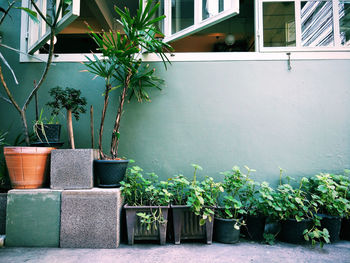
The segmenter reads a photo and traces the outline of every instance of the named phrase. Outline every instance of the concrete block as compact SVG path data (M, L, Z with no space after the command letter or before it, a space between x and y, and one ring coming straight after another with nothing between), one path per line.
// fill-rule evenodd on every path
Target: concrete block
M0 235L1 235L5 234L6 224L6 216L7 198L7 193L0 193Z
M61 216L60 247L67 248L118 248L120 241L120 221L123 202L120 189L117 188L109 189L94 188L90 190L66 190L62 193Z
M59 247L60 210L61 191L57 191L48 189L29 189L27 190L12 190L8 192L7 205L6 228L6 237L5 244L6 246L27 247Z
M93 161L98 158L98 151L93 149L61 149L57 150L53 150L51 153L51 158L50 189L89 189L93 188Z

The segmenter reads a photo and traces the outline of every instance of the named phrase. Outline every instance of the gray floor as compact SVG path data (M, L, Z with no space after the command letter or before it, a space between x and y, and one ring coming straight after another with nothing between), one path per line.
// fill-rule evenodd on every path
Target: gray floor
M18 263L27 262L38 263L42 262L53 263L80 262L78 263L119 262L163 262L167 263L174 262L199 262L203 263L208 262L250 262L281 262L285 263L292 262L310 262L317 263L321 262L338 263L350 263L350 242L343 241L330 245L326 245L323 249L306 246L301 246L283 243L278 243L272 246L253 243L243 241L237 244L231 245L216 243L208 245L197 243L186 243L179 245L168 244L164 246L160 246L155 244L138 244L131 246L123 244L117 249L71 249L49 248L0 248L0 262L5 263L9 262Z

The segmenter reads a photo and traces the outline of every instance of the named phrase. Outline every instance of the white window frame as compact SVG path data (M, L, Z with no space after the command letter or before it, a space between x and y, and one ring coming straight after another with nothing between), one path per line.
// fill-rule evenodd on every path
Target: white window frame
M341 45L340 33L339 20L339 4L340 0L256 0L256 22L255 24L257 29L256 32L256 40L258 52L320 52L322 51L327 52L346 51L350 51L350 47ZM312 47L302 46L301 41L301 1L332 1L333 19L333 32L334 46L322 47ZM267 2L294 2L295 14L296 40L296 47L264 47L263 17L263 3Z
M199 31L216 24L224 20L239 14L239 0L224 0L224 5L226 3L230 3L230 8L207 18L203 20L202 17L202 0L194 0L194 24L186 28L175 33L172 33L172 0L164 0L164 15L166 16L164 20L164 30L163 34L165 35L164 42L170 42L187 36ZM145 6L147 0L143 0ZM219 0L212 0L217 1Z
M262 23L261 17L262 11L260 3L261 0L255 0L255 6L254 10L255 14L255 52L192 52L168 54L169 61L181 61L253 61L286 61L289 57L286 52L291 52L290 58L293 60L324 60L328 59L339 60L350 60L350 53L348 48L343 48L336 51L334 48L326 50L315 50L315 48L309 48L300 52L294 48L295 49L277 48L266 48L261 51L261 45L262 41L260 33L262 33L261 27ZM47 60L47 54L35 54L32 56L27 54L26 43L25 39L26 35L26 29L28 26L28 16L22 11L21 23L20 62L41 62ZM87 56L93 59L91 53L77 53L73 54L55 54L53 58L53 62L80 62L87 61L86 56ZM162 61L158 56L151 54L144 54L144 61L153 62ZM22 0L22 6L27 6L28 0Z
M45 23L42 18L38 14L39 23L35 23L31 20L26 12L22 11L21 22L20 57L20 61L32 60L35 56L40 60L45 60L46 55L38 54L38 50L48 41L50 37L50 33ZM72 0L71 8L70 12L59 18L56 32L58 33L61 31L72 22L80 15L80 0ZM37 3L38 7L45 16L46 14L47 0L38 0ZM22 6L34 10L29 0L22 0ZM35 42L32 44L33 41L29 38L37 34ZM57 7L60 0L56 0Z

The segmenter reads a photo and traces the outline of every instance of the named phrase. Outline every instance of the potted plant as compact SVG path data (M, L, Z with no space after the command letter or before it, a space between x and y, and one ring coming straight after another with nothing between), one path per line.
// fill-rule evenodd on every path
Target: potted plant
M81 91L76 89L67 87L64 89L58 86L51 89L49 93L53 100L47 103L48 106L52 108L51 116L57 116L62 108L66 109L67 115L67 127L70 145L71 149L75 149L74 137L72 121L72 114L78 122L80 114L86 112L85 105L86 107L86 101L85 97L81 97Z
M49 163L49 156L54 147L4 147L4 153L9 174L13 188L41 188L45 183L46 176L45 175L46 169ZM44 82L49 71L52 60L54 49L54 38L56 33L58 33L58 23L63 9L63 5L70 5L70 0L60 0L58 4L54 1L51 1L52 5L53 6L47 7L52 9L52 14L47 14L45 15L41 12L37 12L39 9L33 0L31 3L35 10L32 10L28 8L16 7L18 9L25 11L33 21L38 21L38 13L49 29L50 42L47 60L39 81L34 83L34 87L25 99L22 106L19 105L8 85L9 81L4 78L1 66L0 69L0 79L7 97L0 96L7 103L13 106L15 110L19 113L22 123L25 140L27 146L30 146L30 139L27 121L26 111L29 105L29 104ZM12 7L14 7L15 1L12 1L4 13L0 20L0 24L2 23ZM4 58L3 60L14 78L16 85L18 83L13 70Z
M241 196L243 193L242 189L243 189L246 183L246 176L242 174L238 166L234 166L232 170L221 173L224 175L223 188L224 192L222 201L219 205L218 209L215 211L214 236L214 240L224 243L236 243L239 241L240 231L241 226L244 225L243 215L246 211L241 201Z
M168 216L169 205L172 194L168 190L168 182L163 181L159 181L157 175L151 173L147 178L142 175L142 170L139 166L134 166L129 169L124 181L121 182L121 190L125 203L124 208L126 212L126 217L128 241L128 245L133 245L135 240L159 240L161 245L164 245L166 241L166 235Z
M282 184L282 169L280 169L280 184L277 188L275 198L277 205L279 217L281 221L281 231L279 234L280 239L283 241L297 244L306 242L311 240L313 246L319 241L322 248L324 242L329 243L329 235L327 229L321 230L319 218L316 214L318 209L316 204L308 199L309 181L305 176L301 179L298 188L293 188L290 184L291 177L287 177L288 183Z
M331 243L339 240L340 231L341 227L341 221L343 217L345 217L350 209L350 203L340 191L339 193L339 184L334 180L330 174L322 173L311 178L311 185L312 199L320 208L319 212L322 219L321 222L322 227L327 228L329 232Z
M167 58L163 50L170 49L169 45L163 42L158 38L163 35L157 28L157 23L162 20L166 16L153 17L159 7L159 2L153 5L153 1L148 1L143 8L143 1L139 0L139 9L133 17L126 7L124 11L115 6L115 10L120 17L119 21L122 25L125 35L119 32L112 32L94 33L90 26L91 36L98 46L102 54L101 60L93 54L94 60L87 57L88 61L85 65L87 66L87 70L96 76L104 78L105 82L104 97L104 101L100 124L98 145L100 160L95 160L95 174L99 179L99 185L103 187L114 187L119 186L119 182L123 180L128 162L128 160L120 159L118 153L118 149L120 134L120 125L123 111L125 110L125 100L135 98L140 102L145 101L149 102L150 98L146 90L148 88L154 88L159 89L164 82L163 80L155 76L155 69L143 64L142 57L142 53L157 53L163 60L165 66ZM110 155L105 154L102 147L102 141L104 128L104 124L109 98L109 93L115 89L121 89L119 103L111 137L111 142Z
M59 145L60 137L61 125L59 124L57 119L57 115L53 116L52 115L50 119L43 117L44 111L44 109L41 109L40 114L37 119L34 123L33 128L34 134L36 135L37 141L30 144L33 146L57 146L58 143Z
M350 171L346 170L344 175L331 175L332 178L338 185L336 189L338 192L340 197L345 198L346 200L350 202L350 181L349 172ZM350 240L350 207L348 207L344 217L343 216L340 234L340 238L346 240Z
M171 206L173 214L173 223L175 244L180 244L181 240L186 239L205 239L207 244L211 244L213 238L214 212L217 205L217 199L219 192L223 190L221 184L214 182L213 178L207 176L201 183L197 179L197 170L202 170L201 166L195 164L191 164L194 168L193 180L190 183L182 174L169 179L171 182L169 183L170 191L172 194L172 199Z

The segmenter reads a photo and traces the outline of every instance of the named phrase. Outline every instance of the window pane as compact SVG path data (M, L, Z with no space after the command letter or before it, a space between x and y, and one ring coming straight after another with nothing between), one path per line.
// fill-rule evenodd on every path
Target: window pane
M172 0L172 33L175 33L184 29L194 24L194 0Z
M295 17L294 2L263 2L263 27L264 47L276 47L295 46Z
M340 28L340 32L341 44L345 46L350 46L350 1L341 1L339 4L339 10Z
M301 22L302 42L302 46L314 47L319 46L334 46L333 27L333 14L332 1L301 1Z
M203 20L216 15L221 12L222 12L231 8L231 0L202 0L202 18Z

